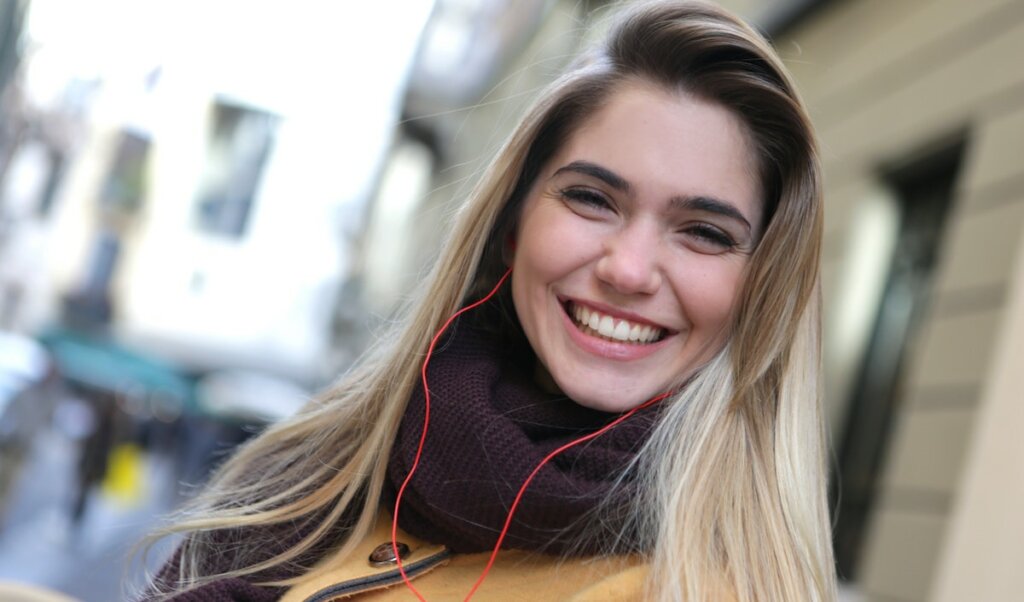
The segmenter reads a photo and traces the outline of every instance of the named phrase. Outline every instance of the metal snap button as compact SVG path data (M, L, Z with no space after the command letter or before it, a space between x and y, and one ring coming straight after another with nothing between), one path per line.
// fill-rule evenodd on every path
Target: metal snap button
M399 558L404 560L408 555L410 551L409 546L401 542L397 542L398 558L395 557L394 550L390 541L379 545L373 550L369 556L368 560L370 567L385 567L397 564Z

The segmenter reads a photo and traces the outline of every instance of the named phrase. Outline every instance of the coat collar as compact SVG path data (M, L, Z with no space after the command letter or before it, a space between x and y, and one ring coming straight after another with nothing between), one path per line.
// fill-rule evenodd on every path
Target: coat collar
M576 601L619 600L640 600L647 568L637 556L566 558L516 550L500 551L498 559L476 596L481 600L571 600ZM375 549L390 542L391 517L381 511L372 531L358 543L354 552L345 559L328 557L291 587L282 598L282 602L330 602L344 600L407 600L412 599L395 565L372 567L369 558ZM489 553L455 555L445 547L421 540L400 530L398 540L409 547L409 553L403 560L403 566L416 587L427 600L444 600L463 599L487 564Z

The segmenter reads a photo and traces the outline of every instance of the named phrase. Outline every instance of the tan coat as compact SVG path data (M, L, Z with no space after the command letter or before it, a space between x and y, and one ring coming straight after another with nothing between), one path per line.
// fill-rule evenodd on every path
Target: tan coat
M603 601L625 602L641 600L647 568L637 557L603 557L567 560L545 555L515 551L502 551L487 577L472 599L482 601L518 601L531 602L554 601L593 602ZM363 540L355 554L341 564L321 566L284 595L282 602L328 602L336 600L351 600L359 602L409 601L416 599L401 580L398 569L393 565L376 568L370 565L369 556L379 545L390 543L390 518L382 515L370 536ZM418 591L430 602L463 600L483 570L489 558L489 553L454 555L443 546L426 543L400 531L398 540L408 545L411 551L403 560L403 566Z

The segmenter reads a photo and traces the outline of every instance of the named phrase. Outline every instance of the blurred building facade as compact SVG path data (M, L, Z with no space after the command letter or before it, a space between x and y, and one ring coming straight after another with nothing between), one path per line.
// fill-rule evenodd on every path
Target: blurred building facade
M1020 572L1024 473L1019 436L1024 398L1021 317L1024 313L1024 104L1024 4L1015 0L890 2L839 0L827 3L776 36L775 43L794 74L820 134L827 193L825 262L827 394L838 467L837 549L841 568L871 600L1019 600L1024 582Z
M3 4L29 12L25 32L18 41L23 72L6 94L7 117L23 126L3 144L5 173L2 203L6 225L0 274L4 327L31 334L61 321L96 322L120 341L196 372L227 368L257 369L316 387L338 370L337 354L348 342L335 339L331 327L352 251L352 239L360 227L399 113L406 78L433 2L409 2L397 16L380 5L355 8L307 2L287 7L230 1L211 6L164 3L148 8L117 0L87 5L50 0ZM174 33L188 31L188 44Z

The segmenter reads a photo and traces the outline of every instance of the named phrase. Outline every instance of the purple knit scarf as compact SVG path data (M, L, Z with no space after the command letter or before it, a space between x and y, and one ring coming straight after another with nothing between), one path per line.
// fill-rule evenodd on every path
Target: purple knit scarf
M532 354L516 354L508 344L462 320L433 355L428 370L431 404L430 426L420 464L402 499L399 522L403 530L423 539L447 545L455 551L467 553L492 550L514 497L525 479L549 452L610 422L617 416L588 409L563 396L545 393L532 381ZM620 474L647 439L656 418L656 406L642 411L598 438L565 451L544 466L527 489L516 512L502 548L585 553L599 552L604 544L599 534L616 533L622 527L626 497L630 495L630 485L613 491L610 482ZM412 465L423 426L424 400L421 384L410 399L390 459L382 500L392 509L396 493ZM582 533L595 534L594 511L608 495L616 496L603 508L597 537L578 538Z

